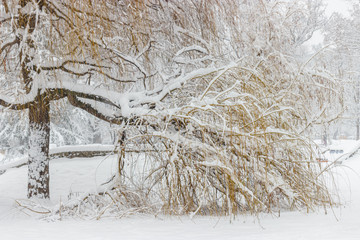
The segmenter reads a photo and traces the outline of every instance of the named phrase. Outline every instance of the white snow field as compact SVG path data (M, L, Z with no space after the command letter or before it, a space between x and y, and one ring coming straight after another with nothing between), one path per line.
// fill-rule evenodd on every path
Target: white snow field
M265 239L270 240L284 239L288 240L299 239L327 239L351 239L356 240L360 239L360 155L355 154L353 157L336 166L334 170L338 179L339 192L342 196L343 206L328 210L326 215L324 209L314 213L282 212L280 218L267 214L262 214L258 218L251 216L237 216L235 220L230 221L229 217L208 217L196 216L191 219L187 217L178 217L143 215L136 215L120 219L82 220L44 221L26 214L15 207L15 199L26 199L27 171L26 166L9 170L0 176L0 240L16 239L27 240L34 239L38 240L71 239L149 239L160 240L185 239L189 240L196 239L219 239L223 240L232 239ZM103 182L112 174L116 158L112 157L97 157L89 159L57 159L51 161L51 201L55 204L61 200L67 199L69 194L80 194L84 192L95 192L99 186ZM358 143L351 141L336 142L336 149L343 149Z

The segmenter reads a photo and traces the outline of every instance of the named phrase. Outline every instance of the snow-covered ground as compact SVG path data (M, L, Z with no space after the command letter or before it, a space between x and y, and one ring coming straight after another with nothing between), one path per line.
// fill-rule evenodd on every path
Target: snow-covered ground
M257 218L252 216L238 216L230 222L230 218L208 217L175 217L140 215L119 219L102 219L98 221L90 221L68 220L51 222L42 220L38 220L28 216L15 207L15 199L25 199L26 195L27 175L26 167L11 169L0 176L0 240L17 239L88 239L167 239L271 239L317 239L360 239L360 155L356 155L340 164L335 166L334 170L338 179L339 189L344 206L328 210L326 215L322 209L318 212L308 214L296 212L282 212L280 218L266 214L261 215ZM90 159L57 159L51 161L51 197L54 204L62 199L67 199L70 193L74 195L86 192L95 192L99 187L114 172L116 161L116 156L110 157L97 157ZM348 148L357 143L345 141L337 144L336 148L343 149Z

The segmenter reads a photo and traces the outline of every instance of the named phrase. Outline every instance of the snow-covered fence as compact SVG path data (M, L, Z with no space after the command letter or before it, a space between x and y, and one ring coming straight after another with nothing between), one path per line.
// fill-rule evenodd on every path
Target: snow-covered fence
M75 158L79 157L84 158L89 158L99 156L105 156L111 154L115 154L118 152L113 145L91 144L93 145L86 145L66 146L56 147L50 149L50 159L63 158ZM3 173L7 170L13 168L17 168L26 165L28 161L27 155L22 157L18 158L0 165L0 172Z
M82 145L68 146L64 146L53 148L50 149L50 157L51 159L58 158L64 158L62 157L71 158L81 157L86 158L100 156L104 156L109 154L116 153L117 151L113 145L112 145L90 144L92 145Z

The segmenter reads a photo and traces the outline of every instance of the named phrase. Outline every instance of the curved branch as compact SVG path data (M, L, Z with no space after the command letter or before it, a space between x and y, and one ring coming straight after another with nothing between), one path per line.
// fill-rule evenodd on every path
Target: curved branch
M129 120L128 119L121 117L110 117L105 115L101 113L90 104L82 102L73 94L68 94L68 97L69 103L75 107L81 108L82 109L94 116L98 118L107 122L115 124L120 125L127 122Z
M10 49L13 45L17 44L20 44L19 38L15 38L12 42L9 42L5 44L1 47L0 52L1 53L7 48L9 47Z

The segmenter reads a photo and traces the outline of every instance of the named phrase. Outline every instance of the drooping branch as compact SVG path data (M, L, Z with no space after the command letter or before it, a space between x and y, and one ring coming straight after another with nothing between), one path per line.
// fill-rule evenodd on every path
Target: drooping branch
M128 121L128 119L121 117L113 117L107 116L100 112L90 104L88 103L84 103L83 101L79 100L77 96L75 94L71 93L70 92L67 96L69 103L75 107L81 108L82 109L94 116L98 118L107 122L115 124L120 125Z

